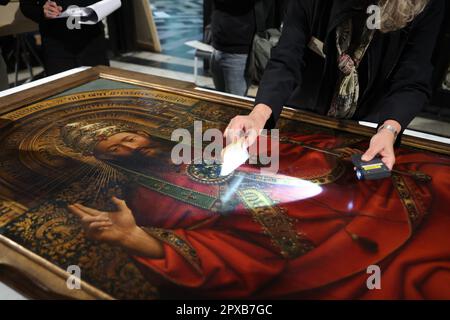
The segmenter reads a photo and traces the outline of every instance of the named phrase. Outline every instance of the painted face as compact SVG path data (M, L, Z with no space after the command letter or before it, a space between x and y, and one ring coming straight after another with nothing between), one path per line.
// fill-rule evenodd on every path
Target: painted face
M161 143L151 139L151 137L143 133L126 132L122 132L113 135L104 140L100 141L95 148L95 153L97 157L104 159L109 159L113 160L118 159L125 159L134 157L145 158L151 158L156 157L161 154L162 148Z

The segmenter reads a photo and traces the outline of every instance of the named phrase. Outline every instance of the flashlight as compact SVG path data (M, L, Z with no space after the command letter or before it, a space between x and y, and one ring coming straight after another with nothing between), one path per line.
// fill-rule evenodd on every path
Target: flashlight
M356 155L356 154L351 157L352 162L355 167L355 172L358 180L374 180L386 178L390 177L391 173L387 166L383 163L379 157L376 157L370 161L363 161L360 154Z

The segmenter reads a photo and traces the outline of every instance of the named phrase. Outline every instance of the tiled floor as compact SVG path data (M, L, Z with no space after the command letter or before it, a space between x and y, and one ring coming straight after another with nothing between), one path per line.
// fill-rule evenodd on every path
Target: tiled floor
M203 0L151 0L152 7L158 32L163 50L162 54L184 58L193 58L193 50L183 44L190 40L202 40L203 34Z
M193 54L190 59L149 52L133 52L124 55L111 61L111 66L124 69L161 76L184 81L192 82L199 86L213 89L214 87L212 79L209 75L204 74L201 61L199 61L200 68L199 71L199 75L196 81L194 75L194 63Z
M135 52L116 57L112 62L112 66L133 70L155 74L192 82L194 82L194 49L185 45L185 42L192 40L202 40L203 34L203 0L152 0L150 1L162 48L162 52L158 54L147 52ZM197 85L209 88L214 88L212 80L210 76L203 68L203 62L200 58L198 66L198 72Z

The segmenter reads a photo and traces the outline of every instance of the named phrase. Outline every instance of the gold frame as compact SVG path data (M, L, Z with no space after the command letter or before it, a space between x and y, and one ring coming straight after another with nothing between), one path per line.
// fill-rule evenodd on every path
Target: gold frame
M212 102L227 104L250 110L253 106L252 102L237 98L225 96L218 94L195 90L195 85L192 83L129 71L110 67L98 66L45 84L41 86L29 89L0 99L0 130L3 125L7 125L7 121L1 119L2 114L15 110L43 99L97 79L108 79L140 86ZM289 119L322 126L329 128L357 134L369 137L375 133L375 129L360 125L352 121L344 120L339 120L303 111L290 108L285 108L280 116ZM408 146L424 150L450 155L450 145L443 143L410 136L403 136L401 141L403 146ZM9 101L1 101L5 99Z
M8 113L65 91L98 79L107 79L127 83L193 98L212 102L226 104L245 109L252 109L252 102L237 98L196 90L194 84L186 82L148 75L109 67L99 66L17 93L0 99L0 129L11 124L11 120L1 119L2 114ZM12 285L20 291L30 296L40 298L108 299L113 297L83 281L81 290L71 290L67 288L66 281L68 274L63 270L0 234L0 280ZM281 117L357 134L370 137L376 129L363 126L351 121L341 121L285 107ZM450 156L450 146L446 144L405 135L402 139L402 145L439 153Z

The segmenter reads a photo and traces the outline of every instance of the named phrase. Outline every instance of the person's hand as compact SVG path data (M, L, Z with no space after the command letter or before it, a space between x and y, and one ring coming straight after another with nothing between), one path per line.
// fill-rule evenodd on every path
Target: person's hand
M367 151L363 155L361 159L364 161L368 161L372 160L375 156L380 155L383 162L391 171L395 163L395 155L394 148L395 138L394 133L386 129L382 129L371 138L370 145ZM400 132L401 127L399 123L390 119L389 122L384 123L389 124L396 128L397 132Z
M62 12L62 7L57 5L56 2L52 1L48 1L44 4L43 9L43 10L45 18L49 19L53 19L59 16Z
M81 219L81 223L86 235L90 239L117 244L125 241L126 237L134 231L137 227L135 220L131 211L123 200L113 197L112 200L117 206L117 211L113 212L104 212L78 204L68 206L69 210Z
M267 105L259 104L253 110L249 115L243 116L237 116L232 119L226 129L224 135L227 139L233 143L240 139L241 137L245 137L244 144L247 147L251 146L256 140L258 136L259 136L271 114L271 109Z

